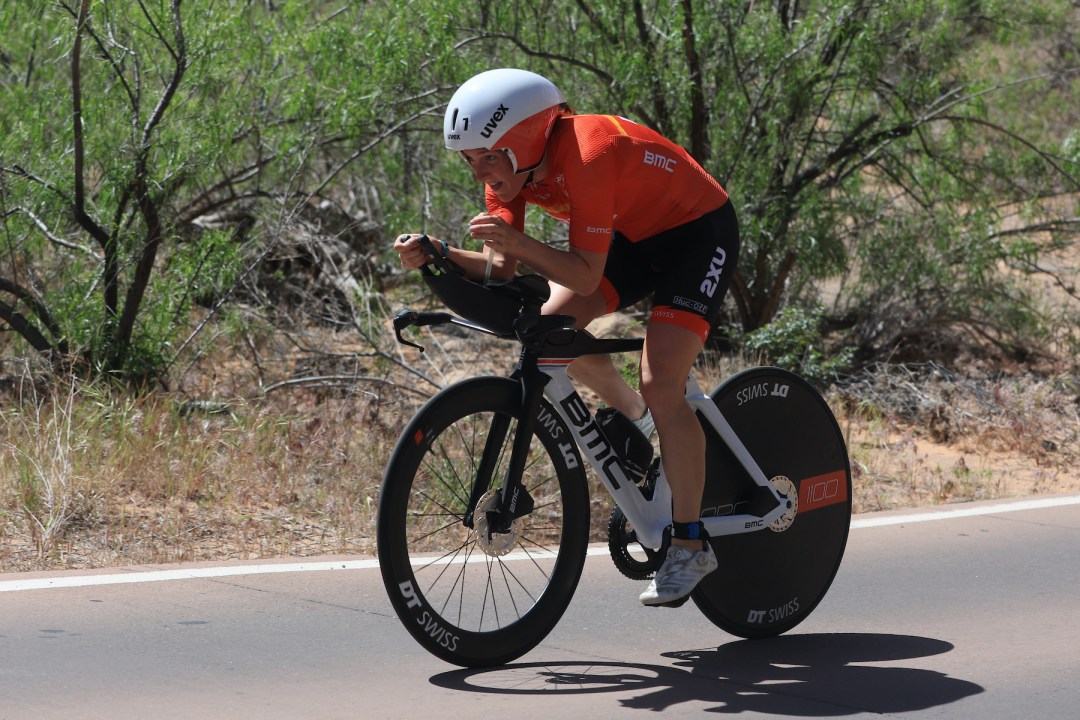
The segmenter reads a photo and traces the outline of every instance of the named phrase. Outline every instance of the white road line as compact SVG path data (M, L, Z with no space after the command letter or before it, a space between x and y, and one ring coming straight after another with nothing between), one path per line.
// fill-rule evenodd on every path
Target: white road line
M851 523L851 529L868 528L989 515L994 515L1011 512L1052 508L1080 504L1080 496L1059 496L1031 500L1011 501L968 507L954 507L947 510L936 510L907 514L884 515L879 517L869 516L856 517Z
M168 570L120 572L102 575L70 575L22 580L0 581L0 592L54 588L65 588L196 579L209 579L245 575L298 572L379 568L376 559L365 560L298 563L284 563L196 568L184 568Z
M361 570L379 568L376 559L363 560L283 563L144 571L139 570L98 575L74 575L58 574L53 577L0 581L0 593L33 590L200 579L211 579L248 575L341 570ZM851 524L851 529L861 529L980 516L1067 506L1080 504L1080 495L1014 501L905 514L894 514L856 517ZM607 555L609 550L603 544L589 547L588 555Z

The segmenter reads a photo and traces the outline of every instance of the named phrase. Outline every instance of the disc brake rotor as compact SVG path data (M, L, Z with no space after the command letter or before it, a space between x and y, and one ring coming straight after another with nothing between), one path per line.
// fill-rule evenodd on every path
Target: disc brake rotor
M515 518L507 532L492 531L488 513L497 512L500 498L499 490L493 489L486 492L481 498L477 505L475 512L475 528L477 535L477 544L486 555L493 557L500 557L509 553L516 545L524 526L524 518Z
M789 501L790 507L767 527L774 532L782 532L790 528L794 521L798 511L798 493L793 482L787 476L777 476L769 480L778 493Z

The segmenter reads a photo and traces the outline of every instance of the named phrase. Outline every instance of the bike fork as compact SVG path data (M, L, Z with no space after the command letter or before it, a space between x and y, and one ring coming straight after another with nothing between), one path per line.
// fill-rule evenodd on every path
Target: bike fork
M496 532L508 532L514 520L531 512L533 508L533 500L522 480L535 427L535 421L547 377L534 369L532 373L521 371L522 403L523 412L512 439L510 456L506 472L503 478L498 509L489 513L489 527ZM492 487L493 475L505 445L512 418L506 415L495 415L473 483L468 513L463 520L464 525L473 529L475 522L475 510L484 494Z
M483 496L491 485L492 477L503 451L504 445L511 421L509 416L496 414L493 419L477 469L473 480L470 498L467 505L468 511L463 520L463 524L470 529L474 528L475 518L475 511Z

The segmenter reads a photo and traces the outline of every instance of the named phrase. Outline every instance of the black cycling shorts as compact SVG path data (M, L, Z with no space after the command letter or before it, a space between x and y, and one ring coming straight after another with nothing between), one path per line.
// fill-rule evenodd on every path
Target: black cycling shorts
M721 207L687 223L635 242L616 232L607 259L601 289L606 298L609 312L630 306L652 295L653 307L650 322L666 322L685 327L699 334L704 341L717 319L738 260L739 244L738 219L729 200Z

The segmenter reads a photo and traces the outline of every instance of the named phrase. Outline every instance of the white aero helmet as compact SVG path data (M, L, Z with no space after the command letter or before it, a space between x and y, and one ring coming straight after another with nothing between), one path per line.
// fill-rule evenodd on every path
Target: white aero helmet
M456 151L483 149L501 149L508 155L517 174L533 171L540 163L555 120L561 113L565 101L562 94L552 82L541 76L525 70L504 68L486 71L467 80L451 98L444 119L444 137L447 148Z

